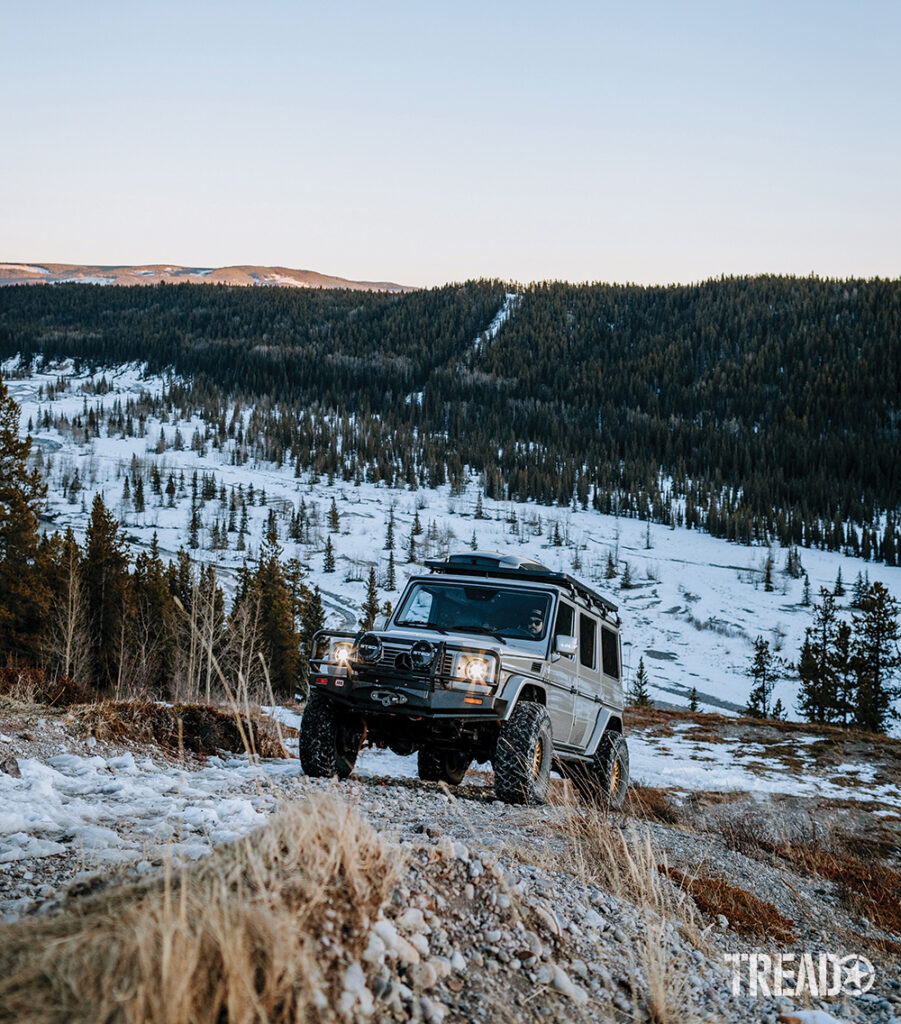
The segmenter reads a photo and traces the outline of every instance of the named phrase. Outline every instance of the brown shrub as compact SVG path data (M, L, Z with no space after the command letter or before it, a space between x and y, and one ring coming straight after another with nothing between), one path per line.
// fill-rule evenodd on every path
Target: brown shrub
M320 797L303 804L290 804L258 831L163 880L112 889L80 901L73 909L52 917L29 918L0 928L0 1021L66 1024L219 1024L224 1021L248 1024L331 1021L338 1018L344 968L363 953L369 930L397 877L397 857L351 809L332 799Z
M202 704L163 705L147 701L104 701L75 708L69 714L99 739L127 739L137 742L152 743L172 751L184 750L199 754L214 754L220 751L255 753L263 757L286 757L286 751L281 743L274 723L260 714L237 713Z
M627 812L639 817L663 823L674 824L680 822L683 816L681 810L667 790L661 788L644 786L633 783L628 789L625 808Z
M660 870L691 896L701 911L712 919L721 914L727 918L732 928L739 933L764 936L783 942L793 942L795 937L792 930L794 922L784 917L774 905L760 899L748 891L735 887L720 879L688 876L674 868L661 865Z
M24 703L64 707L87 702L92 698L82 686L69 677L49 678L45 670L32 668L20 668L8 666L0 669L0 696L5 696Z
M777 854L808 872L835 882L839 887L843 900L857 912L871 919L876 926L890 932L901 933L901 873L883 864L864 861L848 853L826 850L815 844L785 844L776 848Z

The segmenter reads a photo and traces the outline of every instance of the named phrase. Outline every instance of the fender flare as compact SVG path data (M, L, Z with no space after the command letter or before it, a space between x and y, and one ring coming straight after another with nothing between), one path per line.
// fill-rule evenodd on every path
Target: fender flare
M522 691L527 687L532 687L540 693L541 697L539 703L546 704L546 688L544 682L532 677L519 675L511 675L506 681L496 698L497 702L505 705L503 713L499 718L501 722L509 719L520 698Z

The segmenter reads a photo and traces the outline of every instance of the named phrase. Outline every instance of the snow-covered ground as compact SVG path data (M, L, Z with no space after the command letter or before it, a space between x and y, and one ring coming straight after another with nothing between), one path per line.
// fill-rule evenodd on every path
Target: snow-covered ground
M146 510L139 514L122 497L124 478L134 457L148 470L155 461L165 485L169 474L215 473L217 487L265 490L267 505L248 505L249 531L247 551L235 551L235 534L229 534L229 550L204 550L214 521L225 522L228 512L217 499L205 503L201 549L191 554L218 564L226 589L243 560L254 558L271 508L278 509L284 557L297 557L306 568L308 584L320 586L331 626L353 625L360 612L369 565L374 565L383 581L389 556L384 546L389 510L395 513L397 587L381 597L395 602L407 577L422 568L405 562L409 536L417 513L425 533L417 538L419 559L469 547L530 555L553 568L573 572L612 597L622 610L625 678L629 684L643 656L653 699L684 706L695 687L701 710L735 713L745 705L751 685L747 673L755 637L763 636L787 663L796 660L811 614L802 604L803 581L784 574L786 552L772 548L776 566L774 592L765 592L761 573L769 549L737 545L694 531L601 515L594 511L483 499L484 518L475 518L480 483L473 477L463 494L452 494L449 487L419 490L295 478L292 466L250 462L232 466L229 450L198 453L189 447L195 429L205 426L198 418L179 422L148 420L143 437L101 437L77 444L70 433L37 427L32 431L49 484L48 516L54 529L72 526L78 536L85 532L93 494L98 493L120 518L132 546L148 546L155 531L164 556L186 545L190 512L190 486L171 509L145 485ZM168 381L159 376L144 377L138 365L108 369L89 378L65 363L24 379L10 378L6 384L21 407L22 432L45 410L71 418L102 402L105 409L146 392L162 395ZM901 596L901 570L833 553L801 549L801 558L814 601L820 587L833 588L839 569L849 594L837 602L848 619L851 586L859 572L884 583L892 594ZM302 502L316 519L307 544L287 540L285 515ZM789 668L773 693L794 717L797 695L797 679ZM73 501L62 496L60 481L77 470L82 489ZM324 573L322 554L329 535L337 555L337 572ZM334 496L341 514L339 533L329 534L325 515ZM178 428L186 447L156 452L161 430L170 446ZM47 401L46 386L66 378L71 389ZM617 562L617 578L604 577L609 555ZM101 375L111 390L101 397L93 393ZM627 563L635 587L620 588ZM555 524L564 540L560 547L552 544Z

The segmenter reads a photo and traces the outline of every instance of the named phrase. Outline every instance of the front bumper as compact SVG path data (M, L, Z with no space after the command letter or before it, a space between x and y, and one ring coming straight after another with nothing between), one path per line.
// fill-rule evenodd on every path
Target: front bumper
M464 717L469 720L498 720L495 696L480 691L451 688L433 684L432 680L379 672L368 672L364 675L350 674L344 676L314 672L310 675L310 692L320 691L341 704L352 708L364 716L385 715L435 719Z

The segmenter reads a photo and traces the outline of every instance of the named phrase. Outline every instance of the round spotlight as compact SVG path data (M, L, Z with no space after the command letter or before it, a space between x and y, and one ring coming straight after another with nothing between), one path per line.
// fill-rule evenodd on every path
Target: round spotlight
M414 668L421 670L429 669L435 657L436 650L433 644L427 641L418 641L411 648L410 655Z
M349 643L338 643L334 649L334 659L340 664L345 664L349 661L352 649L352 645Z
M379 638L375 634L367 633L360 640L357 645L357 651L364 661L373 662L380 660L382 652L382 644Z

